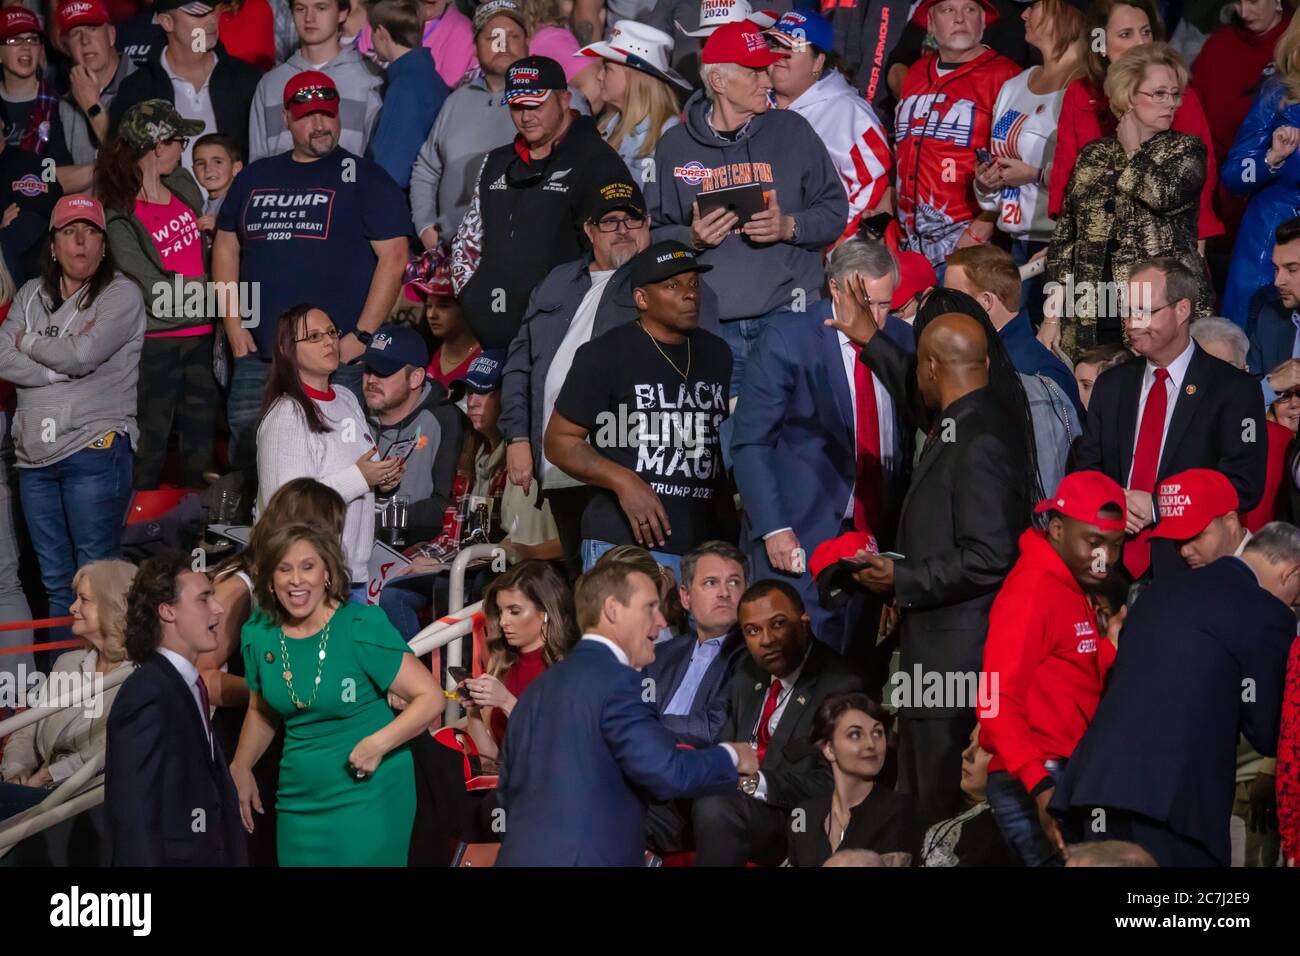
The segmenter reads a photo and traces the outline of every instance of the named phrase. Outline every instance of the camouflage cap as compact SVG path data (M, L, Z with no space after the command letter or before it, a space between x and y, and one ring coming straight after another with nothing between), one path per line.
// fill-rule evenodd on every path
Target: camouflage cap
M205 125L203 121L183 118L173 104L163 99L152 99L134 105L127 110L119 124L119 135L136 149L147 149L172 138L197 136L203 132Z

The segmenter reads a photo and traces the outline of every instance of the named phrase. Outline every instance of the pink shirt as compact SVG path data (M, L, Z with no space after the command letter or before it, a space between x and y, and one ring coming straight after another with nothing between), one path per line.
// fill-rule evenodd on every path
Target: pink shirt
M441 16L425 24L423 45L431 51L437 71L449 88L454 90L469 71L477 66L472 21L455 7L450 1ZM358 34L356 42L358 51L365 55L372 55L371 27L367 23Z
M204 274L202 233L199 229L195 212L173 193L168 203L160 204L138 199L133 212L149 233L160 255L164 269L188 277L200 276ZM148 333L147 337L166 337L198 335L213 331L212 325L208 324L167 332Z
M529 55L549 57L559 63L565 73L566 81L571 82L576 74L587 67L597 63L597 59L584 56L574 56L582 48L569 30L555 26L547 26L539 29L529 40Z

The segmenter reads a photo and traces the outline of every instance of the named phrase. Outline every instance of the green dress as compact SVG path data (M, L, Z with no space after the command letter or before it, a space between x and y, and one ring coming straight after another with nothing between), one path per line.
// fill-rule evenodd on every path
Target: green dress
M279 627L258 611L242 628L242 650L249 690L259 693L284 720L286 733L276 800L278 857L280 866L406 866L415 810L414 766L407 744L386 754L373 775L358 781L346 764L358 741L386 726L394 717L385 697L409 649L380 608L349 603L341 605L332 617L319 691L312 705L301 711L291 702L283 675ZM307 638L285 638L294 692L302 702L310 701L319 659L320 633Z

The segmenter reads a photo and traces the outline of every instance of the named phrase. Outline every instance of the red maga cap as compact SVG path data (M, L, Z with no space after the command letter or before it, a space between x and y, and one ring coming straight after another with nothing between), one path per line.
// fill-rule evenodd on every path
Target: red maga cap
M1239 509L1239 500L1236 490L1225 476L1214 469L1190 469L1168 477L1159 484L1156 494L1159 519L1150 537L1184 540L1198 536L1214 519Z
M84 25L93 26L108 24L110 20L107 10L100 0L66 0L58 5L56 17L59 32L65 34L76 27Z
M334 81L323 72L312 70L298 72L286 83L283 93L283 105L295 120L300 119L310 114L319 112L334 116L338 116L339 106L339 95Z
M899 280L894 291L890 306L892 312L899 310L918 294L938 285L937 275L929 261L923 254L912 251L899 251L895 256L899 271Z
M705 65L718 64L736 64L751 68L764 68L788 56L787 52L770 50L766 37L752 21L744 21L725 23L717 28L706 41L701 52L701 63Z
M928 23L928 16L931 9L944 0L923 0L912 15L911 22L921 28L926 28ZM984 11L986 28L998 20L1000 14L996 6L989 0L975 0Z
M86 221L98 227L101 231L106 230L105 215L100 200L82 194L66 195L58 200L51 215L50 230L60 229L76 221Z
M43 34L41 23L34 13L22 6L9 6L0 11L0 40L6 39L28 33Z
M1126 526L1126 496L1123 488L1111 478L1098 471L1079 471L1067 475L1062 478L1054 495L1040 502L1035 508L1036 513L1055 511L1063 515L1097 527L1103 531L1123 530ZM1107 518L1100 515L1101 510L1107 505L1119 508L1119 517Z

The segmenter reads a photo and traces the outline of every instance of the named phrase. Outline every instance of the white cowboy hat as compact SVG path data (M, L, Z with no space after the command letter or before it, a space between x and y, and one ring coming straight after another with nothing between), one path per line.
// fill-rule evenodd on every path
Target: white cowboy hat
M605 59L623 64L687 91L692 89L691 84L669 66L669 55L673 47L673 37L659 29L631 20L625 19L616 22L608 40L594 43L583 48L573 55Z

